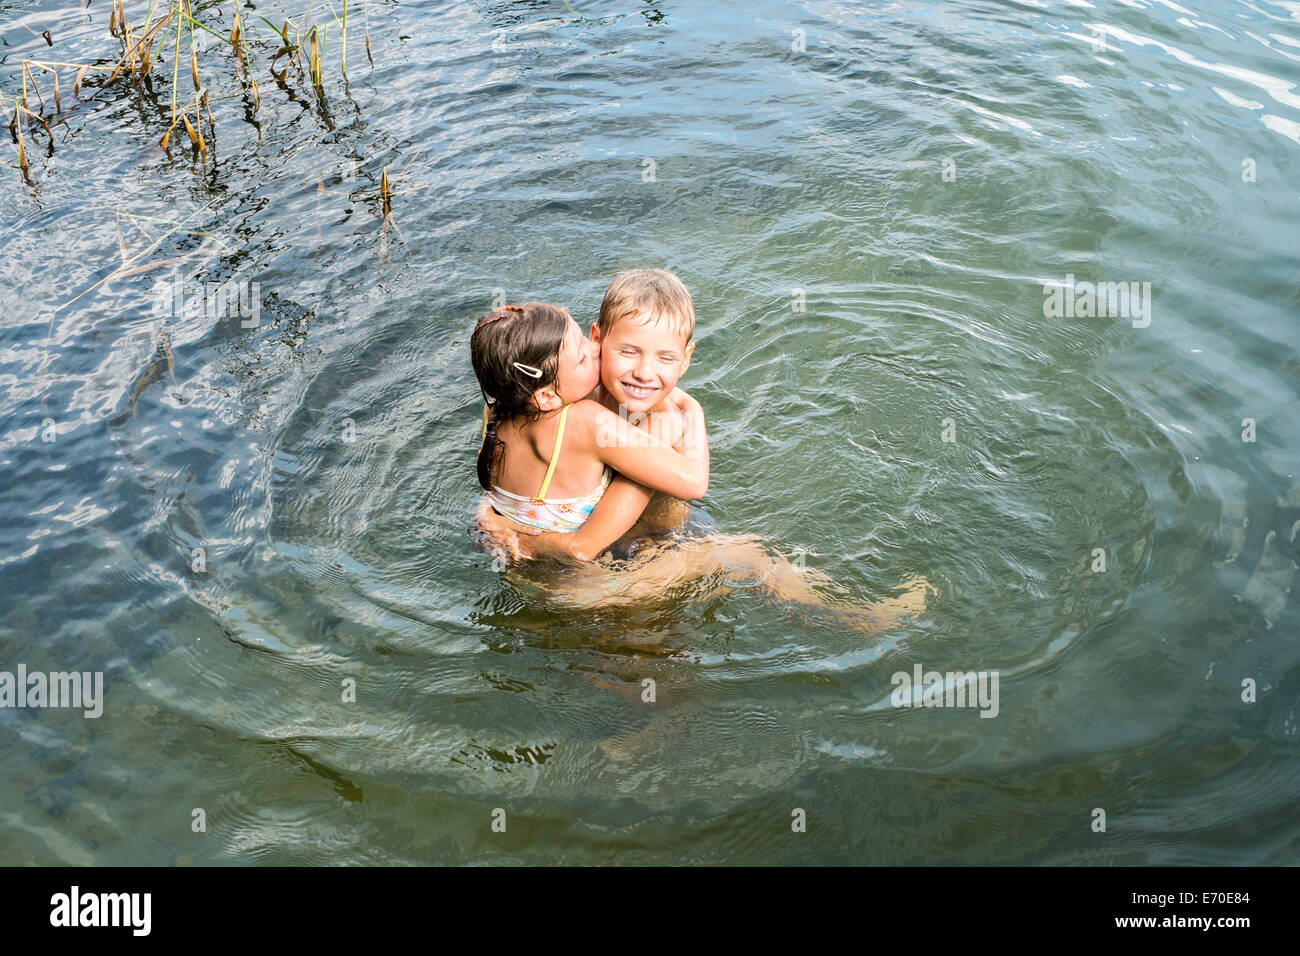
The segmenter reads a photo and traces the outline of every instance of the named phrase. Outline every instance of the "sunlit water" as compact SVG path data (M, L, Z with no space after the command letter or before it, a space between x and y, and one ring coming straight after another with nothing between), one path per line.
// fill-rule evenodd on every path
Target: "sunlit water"
M1300 4L1279 2L953 3L370 3L371 68L353 15L346 87L331 32L322 95L294 68L278 87L259 45L260 112L245 108L229 58L211 43L199 58L217 125L206 160L157 146L170 108L170 71L159 68L153 90L63 88L64 122L29 139L30 185L6 135L0 280L0 455L5 491L0 537L0 669L104 671L105 714L0 709L4 863L731 862L1162 864L1296 863L1298 842L1296 535ZM866 604L919 574L936 587L925 614L870 639L746 590L589 614L557 609L525 580L498 574L469 537L480 397L468 361L468 331L496 296L558 300L590 324L606 284L621 267L672 267L695 295L698 351L685 381L709 418L714 472L704 507L721 530L762 535L776 554L798 553ZM1 3L0 92L17 92L22 57L106 61L116 54L104 4ZM999 672L999 714L890 706L891 675L914 668ZM257 282L261 320L151 312L153 282L175 274L188 283ZM1147 317L1049 315L1047 287L1087 282L1151 283ZM382 170L393 184L391 220L382 220ZM201 15L224 34L227 3Z

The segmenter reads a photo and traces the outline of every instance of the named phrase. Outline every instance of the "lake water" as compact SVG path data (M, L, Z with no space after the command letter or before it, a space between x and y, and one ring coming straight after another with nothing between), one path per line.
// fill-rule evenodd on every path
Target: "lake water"
M104 714L0 708L0 848L5 863L234 864L404 863L1293 864L1300 859L1296 536L1300 526L1297 317L1300 306L1300 4L1284 2L594 3L369 3L370 65L357 8L350 10L346 85L331 21L320 93L297 65L276 84L269 28L246 9L261 105L254 111L231 58L211 37L197 57L216 127L200 160L179 128L167 153L157 145L171 112L170 60L146 87L71 88L75 69L61 70L62 116L27 139L28 173L4 137L0 330L0 669L104 672ZM583 614L554 607L470 540L481 402L468 359L468 332L497 296L557 300L588 326L614 273L645 265L675 269L695 296L698 350L685 380L710 420L713 478L703 508L723 531L762 535L774 553L805 557L864 604L921 575L936 588L925 613L870 639L743 589ZM17 93L23 58L112 64L107 4L3 1L0 93ZM892 707L892 674L923 670L998 672L999 709ZM156 308L160 279L211 308ZM199 4L201 20L228 34L232 4ZM212 306L219 283L249 308ZM1117 283L1088 308L1086 283ZM276 22L303 7L259 6Z

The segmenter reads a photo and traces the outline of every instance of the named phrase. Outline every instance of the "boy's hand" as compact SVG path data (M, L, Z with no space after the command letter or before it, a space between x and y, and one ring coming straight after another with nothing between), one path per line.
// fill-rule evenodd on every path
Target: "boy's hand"
M490 551L501 550L513 560L528 560L534 556L521 536L535 536L541 534L541 529L531 528L519 525L499 514L490 506L488 498L485 494L480 500L476 517L479 529L485 534Z

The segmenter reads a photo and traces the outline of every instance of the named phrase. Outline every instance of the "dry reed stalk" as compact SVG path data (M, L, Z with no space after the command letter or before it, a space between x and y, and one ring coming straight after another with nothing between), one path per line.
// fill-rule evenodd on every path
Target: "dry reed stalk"
M147 42L142 38L139 45L141 49L140 59L138 71L138 78L142 80L147 77L151 62L153 42L151 39Z
M52 65L42 61L24 60L21 68L30 74L33 85L33 89L37 94L39 100L40 96L39 89L36 85L33 69L38 68L44 72L51 73L54 89L53 97L55 110L55 114L61 113L60 96L60 89L57 69ZM42 111L44 111L45 105L42 99L41 103Z
M16 134L19 164L23 172L27 174L28 168L21 119L19 112L20 107L15 103L14 125L12 128L16 128Z
M322 75L319 46L317 38L317 28L313 26L309 35L310 54L309 65L312 78L314 85L319 88L322 82Z
M363 20L365 32L365 50L371 66L373 67L374 63L370 48L370 40L368 26L368 8L363 0L362 6L363 14Z
M24 86L23 105L27 106L26 91L26 80L30 79L33 91L36 95L40 103L41 111L45 112L45 104L36 82L34 74L31 69L30 61L23 61Z
M105 71L109 75L100 87L106 87L124 73L136 82L149 83L156 50L160 60L168 43L164 30L175 20L171 119L158 144L166 150L178 125L183 125L192 145L202 153L208 148L202 128L202 115L206 110L210 132L216 128L210 104L210 91L202 87L192 30L196 28L214 32L194 19L192 0L150 0L139 35L131 25L123 0L110 0L109 33L121 42L121 55L111 67L85 63L26 60L22 62L22 93L14 99L14 113L8 127L18 147L19 165L26 174L29 166L26 145L33 121L43 127L53 149L53 135L43 115L48 109L34 71L52 73L54 116L62 113L59 66L76 70L72 91L78 99L89 71ZM321 92L324 75L325 38L320 24L308 25L307 44L303 44L304 23L287 17L279 29L266 21L282 43L271 59L271 74L283 84L291 62L306 67L313 85ZM246 26L236 0L233 4L230 38L212 34L230 43L240 65L251 72L242 75L253 95L253 109L260 110L260 87L251 73L252 63ZM182 31L187 22L191 27L190 65L195 94L178 110L178 86ZM340 70L346 80L346 36L349 7L356 4L343 0ZM391 193L386 168L380 186L385 217L391 212ZM365 50L372 67L367 5L361 0L365 24ZM289 62L277 75L273 65L283 55ZM34 112L29 103L29 92L39 105L39 112ZM191 102L196 110L192 122L187 113ZM291 44L288 34L292 25L295 37ZM164 7L155 20L156 4ZM24 114L28 117L28 129L23 130Z
M179 68L180 41L182 24L180 19L177 17L176 34L173 52L173 72L172 95L172 128L176 123L176 99L178 87Z
M19 106L19 110L37 122L41 124L50 140L51 150L53 142L52 132L43 117L24 107Z
M130 72L135 73L134 48L134 42L133 33L125 15L124 4L124 0L119 0L119 23L125 38L127 55L129 59Z

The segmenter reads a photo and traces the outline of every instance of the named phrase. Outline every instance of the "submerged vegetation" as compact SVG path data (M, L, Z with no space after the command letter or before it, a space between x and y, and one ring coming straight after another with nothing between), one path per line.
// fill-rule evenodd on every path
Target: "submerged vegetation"
M105 49L89 60L22 58L20 74L7 76L8 88L0 88L0 103L24 182L35 190L32 169L41 152L54 156L57 130L82 108L122 91L140 95L139 122L168 157L179 147L204 164L215 152L215 121L210 101L242 100L244 118L260 128L261 93L257 75L293 96L292 85L312 90L324 111L326 82L333 71L347 84L348 42L362 45L369 65L374 66L365 0L309 0L298 15L279 17L280 24L242 7L241 0L157 0L110 0L106 32L100 20ZM177 265L225 243L190 221L212 205L209 201L184 220L117 210L116 223L120 260L111 271L68 300L50 308L50 337L53 333L54 314L113 281ZM391 215L393 191L386 166L370 198L381 219L380 254L386 256L389 231L402 235ZM159 259L157 250L178 233L203 240L198 247ZM141 236L142 246L132 252L129 235ZM51 30L41 34L49 47L55 46Z
M205 154L215 125L209 103L211 90L200 73L200 55L213 37L235 64L233 80L251 113L260 109L260 89L253 74L256 56L269 57L268 72L277 84L286 85L291 67L320 93L329 49L329 25L338 27L338 71L346 81L349 16L349 0L342 0L341 13L327 2L328 16L313 15L314 0L302 14L284 18L279 26L261 15L246 17L234 0L230 30L218 30L197 18L193 0L149 0L140 21L132 21L145 0L132 4L135 13L128 10L126 0L112 0L107 33L118 42L118 52L87 63L39 59L22 59L20 89L12 96L0 92L0 102L10 116L9 130L23 177L30 183L28 149L42 136L51 155L55 149L51 125L62 121L65 114L62 93L70 77L73 99L80 102L83 87L105 89L121 83L153 92L156 72L171 82L170 111L158 117L161 149L168 150L181 135L199 155ZM373 66L366 7L361 1L364 50ZM192 88L183 94L182 69ZM386 174L383 204L388 209ZM220 8L207 6L200 15ZM66 79L61 88L60 72Z

